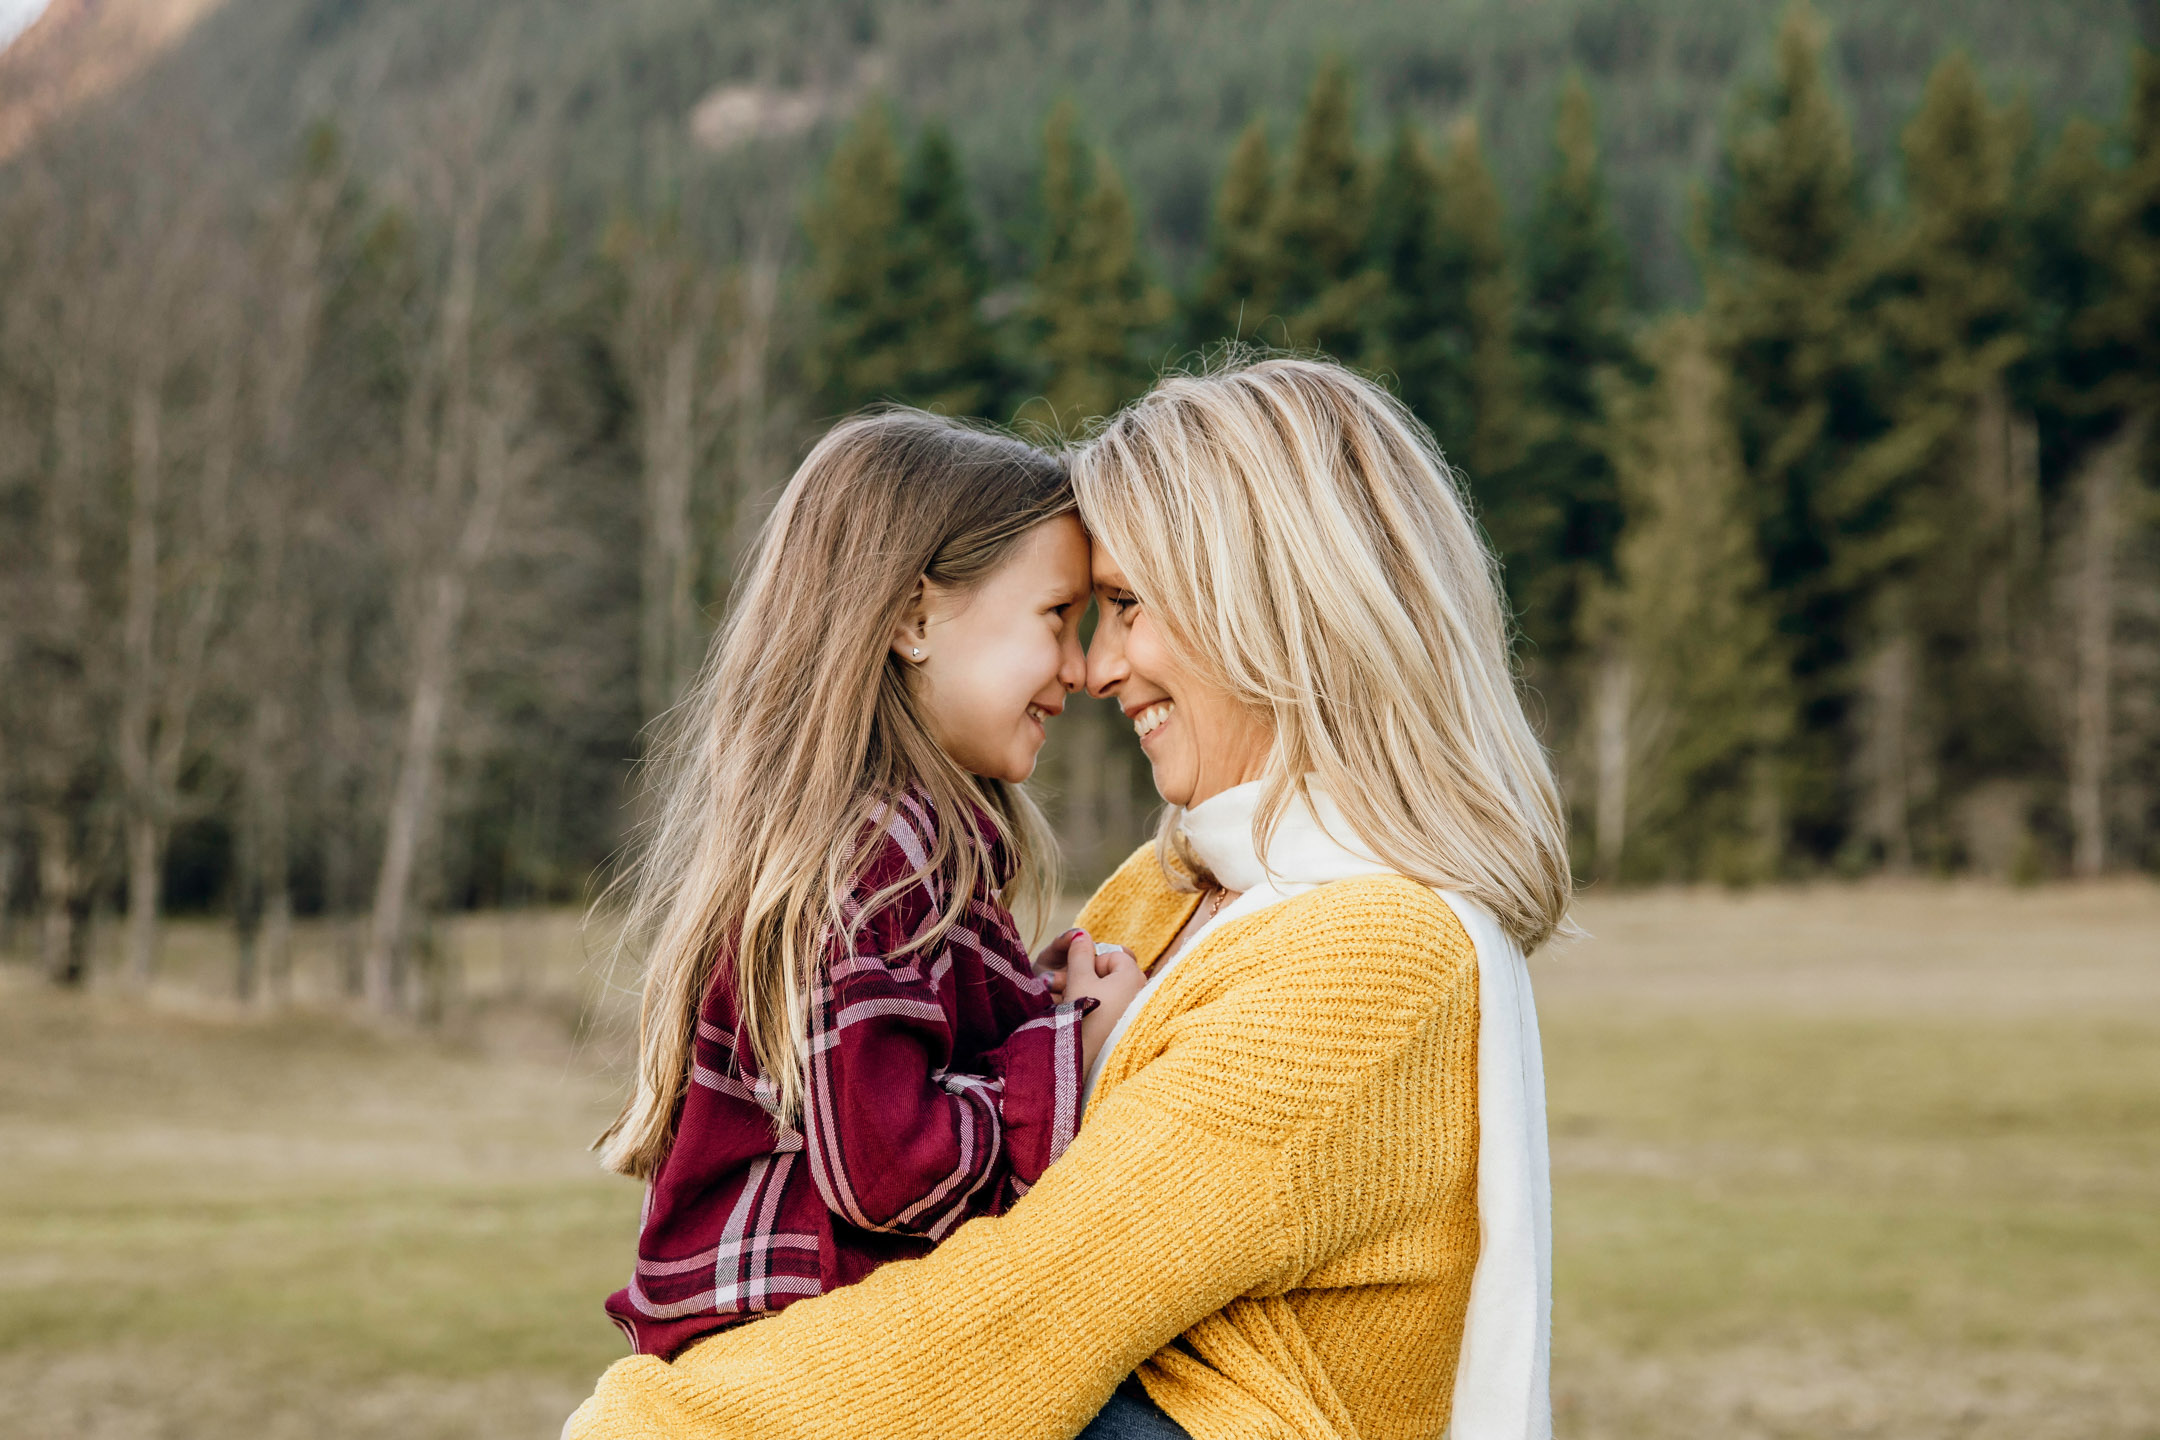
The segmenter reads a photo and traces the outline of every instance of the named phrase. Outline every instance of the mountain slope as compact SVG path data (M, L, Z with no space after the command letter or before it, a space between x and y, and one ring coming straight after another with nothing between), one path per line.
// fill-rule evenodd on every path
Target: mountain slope
M410 121L493 49L525 80L515 124L550 115L559 125L562 199L591 214L661 186L684 186L721 227L735 209L795 204L808 162L828 141L835 113L875 86L913 115L942 117L953 129L991 223L1001 271L1016 270L1029 224L1041 118L1061 94L1077 99L1087 128L1126 169L1159 256L1180 273L1201 246L1214 185L1234 132L1256 111L1286 135L1319 52L1341 52L1357 70L1368 133L1405 111L1436 126L1467 110L1478 114L1509 201L1519 210L1547 156L1553 100L1570 67L1583 71L1596 98L1615 202L1648 300L1681 298L1694 286L1684 237L1688 187L1714 172L1720 126L1737 83L1761 73L1780 0L1433 0L1424 3L1340 5L1339 0L795 0L783 7L738 0L520 0L227 0L152 65L139 88L200 109L254 166L280 166L308 118L334 114L383 167L425 148L427 135ZM2073 111L2113 118L2140 18L2125 0L1910 0L1893 8L1863 0L1825 0L1840 86L1853 114L1859 147L1879 176L1891 174L1897 134L1934 62L1953 45L1969 49L1993 91L2028 96L2044 129ZM691 127L701 101L735 86L720 115L785 116L717 155L700 146ZM135 0L144 12L201 11L210 0ZM102 55L77 57L78 75L105 74Z

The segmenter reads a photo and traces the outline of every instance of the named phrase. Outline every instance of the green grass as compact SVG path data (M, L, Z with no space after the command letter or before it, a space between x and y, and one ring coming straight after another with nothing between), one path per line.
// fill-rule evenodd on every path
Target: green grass
M606 1117L609 1085L546 1014L469 1017L455 1039L386 1033L325 1016L262 1017L176 1008L175 996L62 998L18 978L0 997L0 1261L0 1435L548 1435L623 1344L598 1304L621 1280L636 1228L637 1187L600 1173L583 1147Z
M1555 1401L1565 1437L1898 1437L2147 1440L2160 1434L2160 891L2140 886L2030 892L1914 887L1592 897L1581 917L1597 938L1534 961L1548 1060L1556 1191ZM214 931L181 926L158 991L55 996L17 967L0 969L0 1434L48 1438L548 1436L622 1344L598 1310L631 1253L637 1188L599 1173L583 1147L609 1112L622 998L597 987L569 919L479 919L456 928L469 997L437 1036L374 1029L332 1005L327 937L310 933L298 990L310 1007L268 1016L217 1000L226 972Z
M1584 907L1597 942L1538 966L1549 1078L1556 1192L1556 1400L1567 1435L2150 1437L2160 1432L2160 1143L2160 1011L2148 1003L2160 970L2160 897L2148 888L2023 894L1925 887L1729 896L1621 896Z

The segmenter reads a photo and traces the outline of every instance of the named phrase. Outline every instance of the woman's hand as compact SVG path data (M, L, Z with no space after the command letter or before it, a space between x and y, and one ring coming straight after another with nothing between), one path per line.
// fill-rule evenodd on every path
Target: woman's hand
M1135 957L1121 946L1096 944L1084 930L1072 930L1044 950L1037 962L1037 969L1048 976L1053 995L1063 1002L1092 997L1098 1004L1081 1022L1083 1068L1091 1068L1113 1029L1146 981Z

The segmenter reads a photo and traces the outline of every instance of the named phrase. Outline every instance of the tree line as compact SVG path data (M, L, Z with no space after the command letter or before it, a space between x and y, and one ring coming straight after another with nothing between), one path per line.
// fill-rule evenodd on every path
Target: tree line
M1474 120L1361 137L1355 74L1323 61L1287 145L1256 119L1226 159L1203 264L1175 288L1151 261L1118 167L1069 103L1046 117L1025 282L997 282L954 143L874 101L840 135L803 211L745 209L716 246L679 186L624 205L597 236L562 220L549 182L575 132L497 62L407 119L428 141L372 174L334 124L316 126L273 191L234 182L186 114L59 134L0 172L0 915L59 982L83 982L94 913L120 915L124 974L150 978L167 909L220 908L239 934L238 992L275 998L289 983L295 914L336 920L344 986L387 1011L439 1008L455 981L432 921L447 908L578 899L622 843L639 733L683 691L762 509L825 420L888 398L1074 436L1174 366L1233 342L1322 351L1384 378L1433 430L1504 559L1525 676L1566 779L1585 875L1646 882L1918 869L2037 876L2153 865L2160 825L2160 514L2150 476L2160 311L2160 65L2140 54L2128 114L2044 137L1949 55L1905 130L1900 194L1885 202L1861 174L1811 11L1784 19L1773 68L1738 95L1693 224L1704 299L1689 313L1645 314L1611 220L1589 88L1565 87L1533 206L1509 217ZM1128 733L1103 707L1078 706L1059 727L1041 777L1080 877L1101 872L1139 833L1150 797Z
M883 107L869 108L837 147L811 218L814 375L831 410L889 396L1073 433L1145 388L1157 370L1240 341L1326 354L1381 376L1435 432L1504 560L1525 671L1568 782L1585 874L1632 880L1755 880L1827 870L2087 874L2154 863L2160 767L2160 579L2150 445L2160 307L2160 66L2140 53L2129 111L2113 129L2080 118L2043 142L2021 104L1993 102L1964 54L1943 57L1903 132L1900 194L1875 204L1824 69L1822 23L1802 4L1783 19L1772 71L1736 95L1717 168L1700 190L1693 230L1705 298L1691 313L1643 313L1609 211L1590 90L1573 77L1554 115L1550 162L1529 212L1509 224L1474 118L1435 137L1404 121L1375 148L1360 145L1354 75L1323 61L1284 154L1256 119L1228 157L1204 266L1174 302L1151 277L1115 167L1080 144L1069 107L1045 129L1040 260L1024 296L989 288L948 141L928 125L905 152Z

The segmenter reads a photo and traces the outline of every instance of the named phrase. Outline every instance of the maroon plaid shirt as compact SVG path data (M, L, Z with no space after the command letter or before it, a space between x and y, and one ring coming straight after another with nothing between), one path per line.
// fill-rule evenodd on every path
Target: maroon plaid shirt
M774 1118L775 1086L758 1072L734 1006L729 965L719 965L696 1028L694 1062L673 1145L647 1191L633 1282L605 1306L639 1353L668 1358L707 1334L860 1279L885 1261L924 1254L966 1219L1007 1209L1067 1147L1077 1125L1081 1080L1080 1019L1093 1004L1055 1005L1032 968L1011 916L995 897L1010 867L1000 849L955 926L934 946L898 957L904 942L936 921L947 895L939 879L920 880L866 918L860 908L876 891L915 874L924 864L936 818L918 795L877 817L883 834L843 909L853 936L829 938L823 980L811 996L801 1129Z

